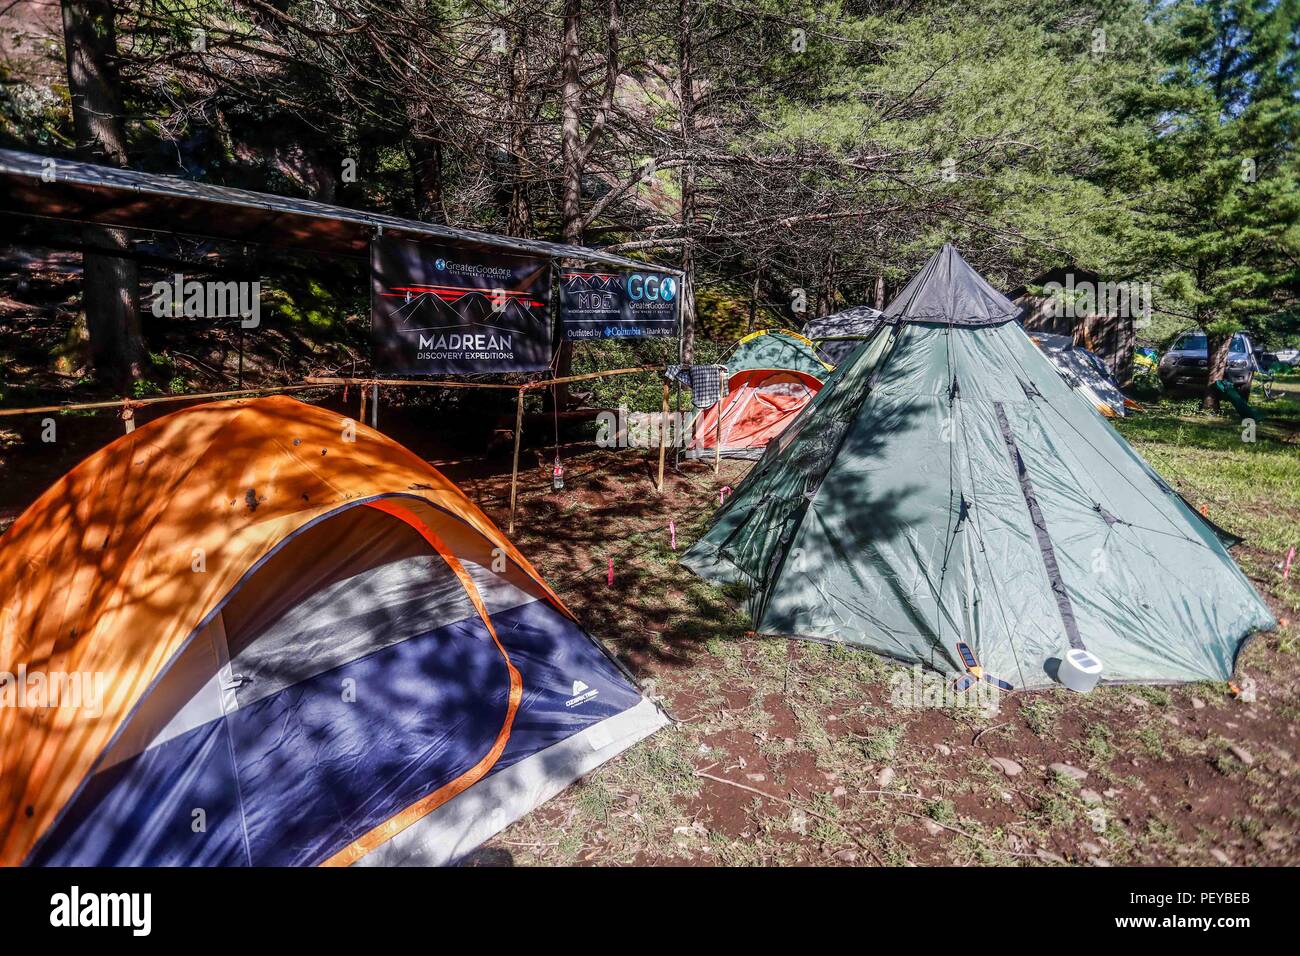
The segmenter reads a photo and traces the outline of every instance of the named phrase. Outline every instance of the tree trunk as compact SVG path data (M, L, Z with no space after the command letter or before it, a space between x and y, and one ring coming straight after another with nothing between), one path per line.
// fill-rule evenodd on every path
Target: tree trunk
M561 60L562 82L562 112L561 135L562 161L562 187L561 204L562 238L565 243L581 245L583 236L581 211L582 155L580 120L581 91L579 38L580 34L581 0L565 0ZM558 346L557 375L563 377L572 374L573 348L571 342L561 339ZM571 399L567 385L556 389L556 402L567 407Z
M581 82L580 76L579 47L581 0L565 0L562 51L562 150L563 182L561 203L562 235L565 243L580 244L582 240L581 205L581 181L582 177L580 131Z
M1213 385L1226 377L1227 365L1232 337L1231 333L1212 333L1207 331L1207 378L1206 391L1203 398L1203 408L1218 412L1220 408L1220 393Z
M442 145L429 128L423 110L409 109L408 115L412 122L411 135L408 139L408 156L411 172L411 183L417 218L427 222L445 222L445 213L443 207L443 156Z
M821 310L818 315L829 315L836 311L836 305L838 297L835 278L835 264L833 252L828 252L824 263L820 286L819 298L821 302Z
M885 291L885 283L883 274L875 277L874 289L873 306L877 311L883 311L884 307Z
M511 197L507 230L511 236L528 237L532 232L532 216L526 180L528 173L528 153L527 124L528 110L527 95L529 83L526 36L521 28L517 34L510 58L509 89L509 103L511 124L510 135L510 146L512 170Z
M562 148L562 182L561 213L563 241L580 246L583 242L584 222L581 205L582 181L587 159L601 136L613 105L620 73L619 38L621 27L621 9L619 0L609 0L606 26L605 91L596 117L584 142L581 131L582 84L580 68L580 36L581 0L565 0L563 37L561 50L562 96L561 144ZM570 375L572 368L572 344L560 341L556 372L561 376ZM569 404L570 398L567 386L560 386L557 397L561 404Z
M679 0L678 20L679 88L680 129L684 159L681 175L681 219L683 228L682 283L681 295L682 349L683 360L687 365L694 362L696 322L694 287L694 224L696 213L696 176L691 150L694 130L693 47L692 24L693 0Z
M116 51L113 4L108 0L61 0L68 77L78 155L82 160L125 168L128 160L123 122L123 109L114 62ZM97 378L124 392L143 372L145 351L139 320L139 283L136 262L111 253L129 251L129 240L125 231L87 225L83 233L87 246L106 250L109 254L87 253L83 255L85 312L92 360Z
M445 221L442 190L442 166L443 162L442 145L438 140L415 135L410 143L413 193L418 216L422 221L439 223Z

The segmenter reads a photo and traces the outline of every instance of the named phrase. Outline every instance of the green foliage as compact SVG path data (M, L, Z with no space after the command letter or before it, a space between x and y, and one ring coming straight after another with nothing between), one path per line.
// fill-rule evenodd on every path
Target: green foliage
M1300 163L1294 146L1300 125L1300 80L1297 75L1297 39L1300 5L1294 0L1263 4L1249 0L1182 0L1164 7L1154 18L1160 67L1151 84L1131 90L1126 116L1143 124L1146 134L1107 171L1133 197L1131 215L1112 221L1109 231L1129 257L1130 270L1159 280L1158 307L1189 325L1199 325L1217 338L1243 328L1264 333L1263 339L1283 337L1296 329L1286 318L1265 320L1294 299L1300 284Z
M60 84L45 86L22 83L12 64L0 62L0 87L6 94L0 97L0 147L36 147L44 151L70 148L74 145L70 133L70 112L66 85ZM15 46L23 47L20 40Z
M366 310L363 295L357 287L362 276L354 274L341 283L339 275L316 277L293 274L262 285L262 309L301 332L309 332L315 340L343 339L351 334L344 324L350 315L364 314Z
M700 333L721 343L727 344L734 343L750 331L750 302L748 296L736 293L730 284L719 282L705 285L696 290L696 306ZM763 304L759 304L752 328L762 328L788 325L788 320Z
M870 731L862 740L862 752L870 761L886 761L894 758L903 738L904 728L900 726L885 728L880 728Z
M1154 368L1142 365L1134 365L1131 382L1128 390L1137 401L1148 401L1156 399L1162 394L1163 386L1158 371Z
M573 387L577 392L591 392L590 403L597 407L614 409L624 404L630 411L660 411L662 407L662 371L669 365L679 363L677 338L615 339L576 343L574 347L573 375L614 369L654 366L657 371L633 375L614 376L576 383ZM696 343L696 362L703 364L719 362L726 346L707 339L699 339ZM687 394L683 399L683 411L689 410L690 402ZM673 395L673 408L678 407L675 389Z

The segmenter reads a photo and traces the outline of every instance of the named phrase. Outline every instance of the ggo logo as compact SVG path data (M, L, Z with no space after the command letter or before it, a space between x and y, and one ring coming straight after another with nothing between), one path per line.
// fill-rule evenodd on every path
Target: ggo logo
M435 263L436 269L439 271L444 271L446 268L446 260L442 258L438 258Z
M634 301L658 301L671 302L676 295L676 281L671 277L664 277L653 275L631 274L627 281L627 289L629 298Z

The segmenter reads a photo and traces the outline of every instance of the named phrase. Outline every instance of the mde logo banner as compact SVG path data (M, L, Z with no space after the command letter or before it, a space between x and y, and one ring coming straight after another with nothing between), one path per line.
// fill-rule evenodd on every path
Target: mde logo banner
M561 274L560 297L563 333L568 341L602 338L672 337L678 334L678 283L675 277L648 272L597 272L566 270Z
M372 337L376 370L383 373L456 375L544 370L550 366L552 353L549 305L550 261L495 253L475 253L431 244L384 237L372 241Z

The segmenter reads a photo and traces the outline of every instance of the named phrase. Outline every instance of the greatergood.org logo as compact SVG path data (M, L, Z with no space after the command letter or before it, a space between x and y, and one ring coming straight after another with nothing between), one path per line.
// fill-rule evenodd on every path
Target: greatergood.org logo
M633 301L661 301L668 302L672 301L676 293L676 281L671 277L635 273L628 276L627 284L628 297Z
M438 271L445 271L447 265L446 260L442 258L438 258L435 263L435 266Z

